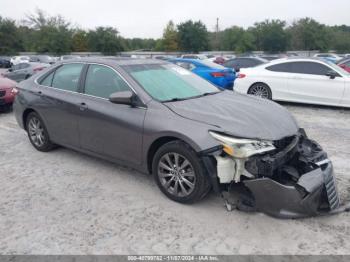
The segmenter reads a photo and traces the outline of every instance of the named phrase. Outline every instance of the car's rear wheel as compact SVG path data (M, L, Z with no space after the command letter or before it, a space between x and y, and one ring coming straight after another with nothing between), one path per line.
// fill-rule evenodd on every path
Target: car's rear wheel
M248 93L248 94L256 96L263 98L270 99L271 101L272 97L272 93L270 88L267 84L263 83L255 83L249 88Z
M27 116L26 121L26 128L30 142L36 149L40 151L45 152L52 150L54 148L54 144L50 141L49 136L49 135L43 121L42 120L39 115L35 112L32 112Z
M174 141L166 144L159 148L154 157L152 167L152 171L158 186L163 193L172 200L182 203L192 203L197 201L204 197L210 191L210 183L208 177L206 176L204 168L200 160L194 151L186 144L180 141Z

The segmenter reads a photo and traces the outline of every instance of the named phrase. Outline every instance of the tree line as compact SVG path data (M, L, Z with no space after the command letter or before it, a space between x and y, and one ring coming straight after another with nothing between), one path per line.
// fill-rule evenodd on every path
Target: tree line
M210 32L202 22L189 20L176 25L170 20L165 28L161 39L123 38L115 27L99 27L89 30L85 30L73 25L61 16L50 16L41 10L37 10L34 14L27 15L24 19L19 22L9 18L0 17L0 55L11 55L24 51L59 55L72 52L100 52L106 55L114 55L122 51L145 50L153 51L182 52L195 52L215 50L228 51L233 51L237 53L243 53L251 51L280 52L288 50L313 50L326 51L333 50L341 53L350 52L350 26L346 25L336 26L328 26L320 23L311 18L302 18L289 25L283 20L267 20L257 23L246 29L238 26L234 26L215 32Z

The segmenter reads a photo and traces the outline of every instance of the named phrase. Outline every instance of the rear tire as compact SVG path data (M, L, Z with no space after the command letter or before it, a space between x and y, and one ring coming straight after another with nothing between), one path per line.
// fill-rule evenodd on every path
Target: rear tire
M249 89L247 93L251 95L252 95L267 99L272 100L272 93L270 88L267 84L263 83L254 83Z
M203 198L210 190L211 186L207 175L199 157L197 155L192 148L183 142L179 141L172 141L161 146L156 153L153 159L152 168L152 172L159 188L166 196L174 201L182 203L193 203Z
M53 149L54 145L50 140L48 132L41 117L35 112L30 112L26 119L26 128L29 139L32 145L39 151L43 152L47 152Z

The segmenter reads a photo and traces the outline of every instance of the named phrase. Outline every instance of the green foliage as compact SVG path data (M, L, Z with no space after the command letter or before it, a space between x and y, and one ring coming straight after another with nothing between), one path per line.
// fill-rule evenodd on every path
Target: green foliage
M87 39L89 50L93 51L94 52L100 52L104 54L105 55L114 55L118 52L123 51L123 48L121 39L118 35L118 33L117 29L110 27L97 27L96 30L90 30L87 35Z
M30 49L36 52L41 53L50 53L60 55L71 51L72 31L69 27L70 23L66 22L63 17L59 16L53 16L51 17L47 15L42 11L38 9L35 14L28 15L24 23L27 25L28 29L22 28L22 32L26 31L30 34L29 39L32 40L32 44L30 44ZM27 46L29 43L28 39L24 40Z
M194 22L191 20L187 21L178 25L178 36L180 49L183 51L190 52L196 52L208 50L209 46L209 35L206 26L200 21Z
M285 21L277 20L266 20L263 22L255 23L253 28L249 30L255 37L255 45L257 49L269 52L273 52L284 51L287 49L287 44L288 36L285 30L286 25Z
M310 18L303 18L293 23L291 27L287 29L290 36L290 48L293 50L316 50L327 51L330 47L330 36L326 26Z
M315 50L326 51L333 50L346 53L350 53L350 25L328 26L319 23L311 18L302 18L287 26L285 21L277 20L264 20L247 29L236 26L231 27L219 32L208 32L206 26L200 21L194 21L190 20L176 25L171 21L165 26L162 39L123 38L119 35L118 30L112 27L98 27L93 30L86 31L74 27L60 15L50 16L38 8L34 13L29 15L18 25L16 21L0 16L0 55L11 55L23 51L54 54L59 55L72 52L101 52L107 55L114 55L122 50L167 51L177 51L194 52L214 50L234 51L238 53L253 51L281 52L287 50Z
M172 21L169 21L169 22L164 30L163 35L163 37L161 45L162 45L161 48L165 51L178 51L179 47L178 34L176 27Z
M77 52L86 52L89 50L88 47L88 41L87 32L83 30L77 30L73 33L72 40L72 51Z
M15 54L23 49L18 28L16 26L15 21L9 19L5 19L0 16L0 54L10 55Z
M226 51L232 51L232 50L238 53L243 53L245 52L254 50L254 38L253 34L249 31L247 31L240 27L234 26L232 27L224 30L220 35L221 48L219 49Z

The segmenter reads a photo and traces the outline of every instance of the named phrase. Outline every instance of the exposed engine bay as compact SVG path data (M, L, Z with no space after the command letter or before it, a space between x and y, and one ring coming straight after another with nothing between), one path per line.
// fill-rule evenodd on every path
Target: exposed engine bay
M245 211L256 211L263 212L272 216L283 218L298 218L312 216L340 211L349 211L349 206L341 208L335 180L333 173L333 166L327 155L317 143L307 137L303 129L300 129L297 135L276 141L259 141L230 138L220 134L211 134L221 142L223 147L212 154L211 161L207 156L202 157L209 172L215 172L218 185L214 186L214 190L220 190L228 210L237 209ZM215 178L211 175L212 183Z

